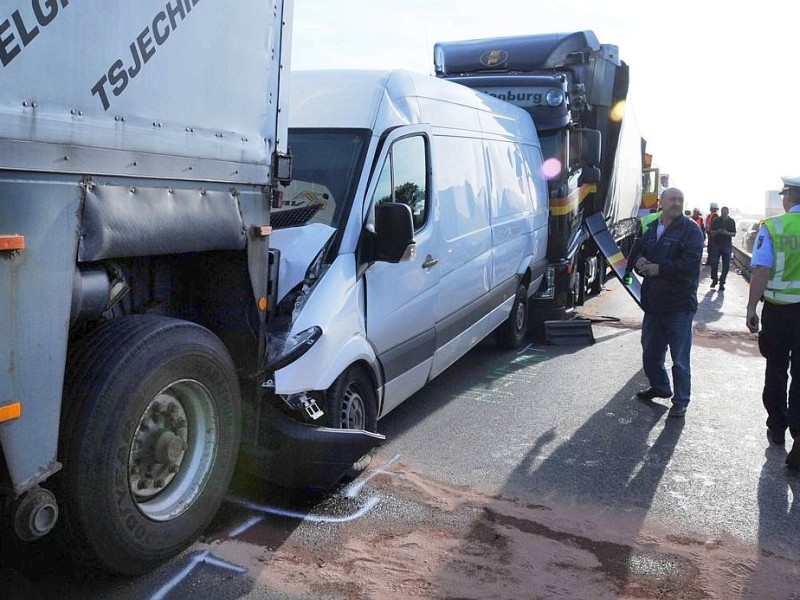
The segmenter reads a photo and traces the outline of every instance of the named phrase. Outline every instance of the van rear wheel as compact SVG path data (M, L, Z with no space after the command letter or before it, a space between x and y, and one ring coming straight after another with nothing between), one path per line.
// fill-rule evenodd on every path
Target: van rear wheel
M524 342L528 324L528 305L527 288L523 285L519 285L517 290L512 308L508 318L500 327L497 331L497 341L500 346L507 349L516 349Z

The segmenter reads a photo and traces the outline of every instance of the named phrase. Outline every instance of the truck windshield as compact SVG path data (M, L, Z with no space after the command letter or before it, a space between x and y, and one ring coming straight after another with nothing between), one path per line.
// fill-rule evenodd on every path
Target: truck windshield
M274 229L302 226L311 223L321 223L340 230L352 201L364 158L369 132L360 130L341 130L289 129L288 146L293 156L292 182L284 191L283 207L272 209L270 222Z

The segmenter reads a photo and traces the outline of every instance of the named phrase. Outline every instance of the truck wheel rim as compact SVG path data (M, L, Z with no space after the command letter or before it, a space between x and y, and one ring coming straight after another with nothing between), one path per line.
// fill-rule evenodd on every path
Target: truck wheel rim
M347 388L343 396L341 418L341 426L345 429L358 429L360 430L365 428L365 412L364 401L357 385L351 383Z
M204 488L214 463L218 441L218 424L211 393L199 381L186 379L174 382L159 392L143 411L132 441L128 464L129 485L132 496L140 511L149 518L158 521L173 519L191 507Z
M522 302L520 302L517 307L515 318L515 329L518 333L523 330L525 326L525 308L522 304Z

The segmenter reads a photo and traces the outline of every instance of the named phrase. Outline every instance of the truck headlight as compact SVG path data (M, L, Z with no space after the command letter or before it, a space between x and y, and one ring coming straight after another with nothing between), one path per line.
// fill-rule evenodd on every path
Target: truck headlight
M554 89L550 89L546 94L546 101L549 106L555 107L561 105L564 99L564 94L562 90Z
M296 360L310 349L322 335L323 331L319 326L314 326L294 334L274 334L270 336L268 345L267 356L267 368L274 371L284 367Z

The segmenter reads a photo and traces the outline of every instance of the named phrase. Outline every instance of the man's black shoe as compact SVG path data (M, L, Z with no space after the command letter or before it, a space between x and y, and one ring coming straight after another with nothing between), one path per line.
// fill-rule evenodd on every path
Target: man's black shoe
M778 445L785 445L785 432L771 429L767 429L767 438L770 443Z
M800 469L800 439L795 439L793 443L792 449L787 456L786 461L786 465L791 468Z
M716 281L712 281L710 286L711 288L715 288L717 286L717 282Z
M668 413L668 417L673 418L681 418L685 417L687 411L687 407L683 406L673 405L670 409Z
M720 284L719 289L718 287L719 291L723 291L725 290L725 286L724 284Z
M651 400L654 398L668 398L672 397L672 393L659 390L653 388L649 388L649 389L637 392L636 395L639 399L647 400Z

